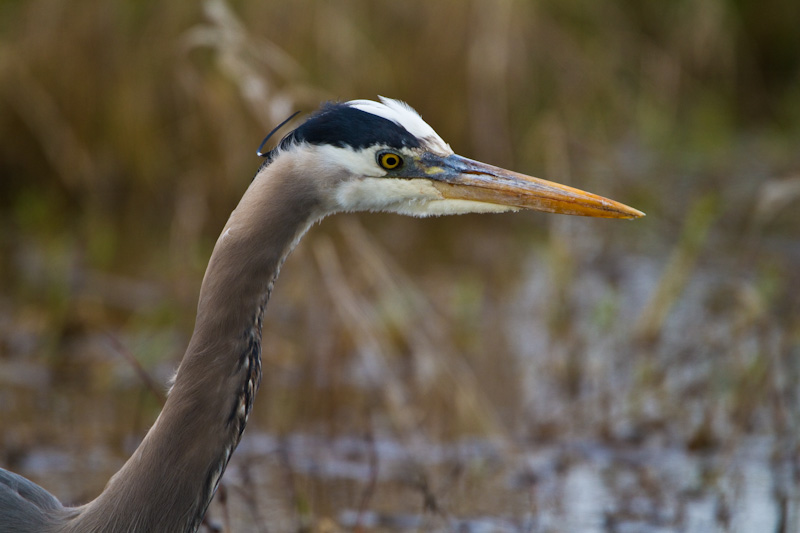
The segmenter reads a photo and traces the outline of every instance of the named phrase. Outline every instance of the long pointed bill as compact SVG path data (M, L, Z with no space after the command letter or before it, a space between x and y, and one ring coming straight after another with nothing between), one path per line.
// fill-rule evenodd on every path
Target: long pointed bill
M456 155L441 157L426 153L419 161L421 169L445 198L468 200L556 213L596 217L633 219L645 216L643 212L606 198L571 187L507 170Z

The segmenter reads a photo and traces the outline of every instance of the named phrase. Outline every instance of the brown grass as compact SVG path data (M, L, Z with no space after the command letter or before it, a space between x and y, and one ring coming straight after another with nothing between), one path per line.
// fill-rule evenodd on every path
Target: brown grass
M649 217L630 223L515 215L417 221L378 215L346 216L314 229L289 260L268 311L264 345L265 382L248 434L391 437L413 449L414 441L457 443L467 438L488 438L504 453L582 439L615 447L661 444L723 457L754 436L768 438L775 463L797 465L800 407L796 391L800 376L800 267L797 177L800 166L800 44L797 37L798 3L780 0L755 9L735 2L450 1L132 2L38 0L0 5L0 435L0 465L23 472L72 502L94 495L151 423L159 405L107 341L109 333L160 383L165 383L192 330L197 289L216 234L260 162L253 155L264 133L295 110L310 111L322 100L390 96L407 100L463 155L596 191L642 209ZM292 494L295 528L335 529L340 504L359 510L362 522L384 504L380 477L374 499L368 481L326 496L287 461L276 491ZM443 473L410 452L407 498L444 505L434 522L480 502L479 490L501 477L491 464L467 464ZM59 448L72 458L52 470L31 468L34 459ZM797 508L796 480L774 491ZM97 473L79 481L59 474L85 470Z

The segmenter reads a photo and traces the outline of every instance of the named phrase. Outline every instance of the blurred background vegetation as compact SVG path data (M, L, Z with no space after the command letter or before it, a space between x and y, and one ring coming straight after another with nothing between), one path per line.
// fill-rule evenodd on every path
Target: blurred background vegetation
M381 432L447 442L470 436L529 446L575 439L624 445L657 441L692 452L729 450L752 436L768 437L773 456L789 462L797 476L800 357L800 3L790 0L615 0L327 1L132 2L97 0L1 0L0 16L0 464L30 476L71 502L95 495L153 421L159 401L129 361L135 358L161 391L188 343L201 276L218 232L260 164L254 153L264 134L295 110L312 111L320 101L387 96L408 101L460 154L607 195L649 213L646 219L628 223L531 215L471 216L420 221L385 215L346 215L314 228L287 263L265 320L264 383L248 433L345 435ZM55 481L56 472L97 472L97 476Z

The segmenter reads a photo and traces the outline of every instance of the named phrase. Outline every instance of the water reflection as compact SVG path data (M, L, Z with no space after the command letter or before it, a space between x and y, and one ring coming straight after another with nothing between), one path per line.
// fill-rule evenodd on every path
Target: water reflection
M586 442L541 446L525 451L494 442L471 440L446 445L419 440L409 444L388 438L363 439L344 437L331 440L300 433L280 439L268 434L252 434L245 438L224 479L229 494L249 494L257 507L270 506L271 530L294 530L300 522L318 530L323 521L331 527L365 531L549 532L692 532L729 531L734 532L799 531L800 500L794 487L781 502L775 489L794 474L789 464L777 465L771 460L772 441L762 438L745 441L725 457L656 446L629 448ZM215 502L212 517L233 516L231 525L249 531L255 524L235 524L249 513L223 513L219 502ZM229 505L239 505L229 496Z

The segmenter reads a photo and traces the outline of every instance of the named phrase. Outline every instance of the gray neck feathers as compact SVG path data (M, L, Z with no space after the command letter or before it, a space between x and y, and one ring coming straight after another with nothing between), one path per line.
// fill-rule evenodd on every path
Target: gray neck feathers
M195 329L163 411L136 451L97 499L81 508L65 530L82 532L191 532L197 529L233 451L241 438L261 377L261 336L263 312L283 261L299 238L316 218L319 208L313 182L296 173L290 157L281 157L261 170L231 216L216 245L206 272L200 294Z

